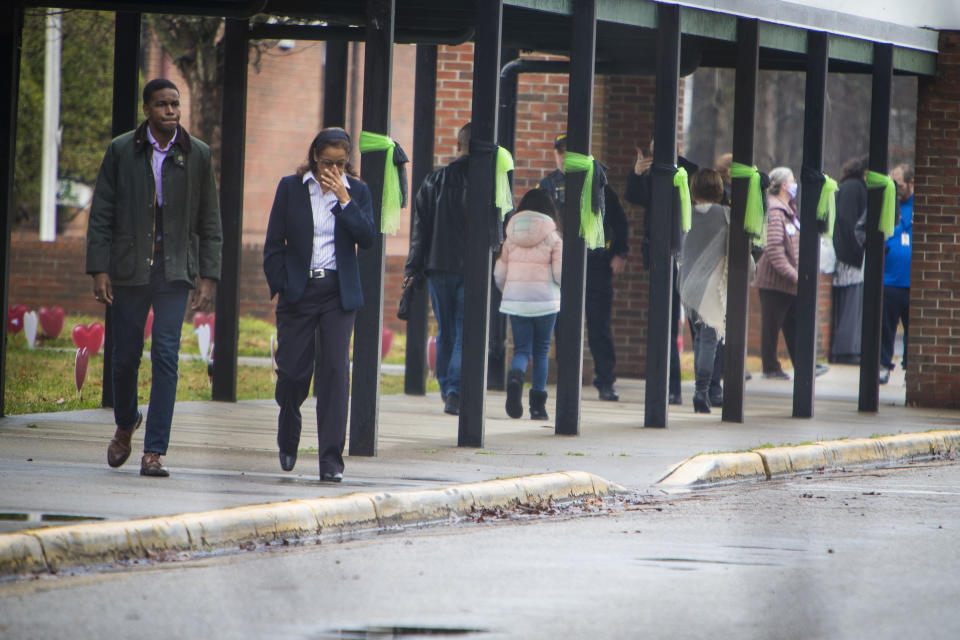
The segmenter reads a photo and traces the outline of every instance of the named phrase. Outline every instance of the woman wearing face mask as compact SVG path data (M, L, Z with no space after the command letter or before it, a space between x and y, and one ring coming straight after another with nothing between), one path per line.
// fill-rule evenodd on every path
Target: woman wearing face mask
M795 305L798 281L799 230L800 224L796 208L797 184L792 171L785 167L777 167L770 172L770 185L767 192L768 216L767 220L766 241L761 258L758 262L755 284L759 289L759 297L761 309L761 351L763 378L788 380L790 376L783 371L777 355L779 334L782 330L792 364L795 356Z

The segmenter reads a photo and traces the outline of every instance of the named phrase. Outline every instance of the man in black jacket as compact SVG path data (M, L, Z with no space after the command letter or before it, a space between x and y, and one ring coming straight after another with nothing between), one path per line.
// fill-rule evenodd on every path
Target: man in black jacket
M649 146L649 155L644 155L642 147L637 146L637 157L633 171L627 177L627 186L624 198L629 202L644 207L644 231L641 250L644 268L649 268L648 247L651 221L650 208L652 197L652 179L651 172L654 145L652 139ZM679 348L678 344L680 304L678 285L678 272L676 262L674 261L670 348L670 361L668 387L669 405L682 405ZM710 394L712 406L719 406L722 402L722 389L716 377L711 382ZM678 163L691 176L700 168L682 156L678 156Z
M467 204L468 154L471 126L468 122L459 130L457 138L457 158L448 165L428 175L418 190L412 209L413 220L408 257L405 267L405 277L419 282L426 278L438 327L436 365L436 376L440 386L445 413L459 415L464 289L464 274L463 261L467 220Z
M588 343L594 362L595 373L593 383L598 388L600 400L615 401L619 399L613 385L616 379L613 373L616 357L611 328L611 312L613 295L612 275L622 273L626 264L628 227L625 213L615 192L607 185L604 190L605 208L603 219L606 247L587 251L585 310ZM565 175L563 171L567 137L565 133L555 138L554 147L557 169L539 182L538 187L547 191L561 211L565 202Z

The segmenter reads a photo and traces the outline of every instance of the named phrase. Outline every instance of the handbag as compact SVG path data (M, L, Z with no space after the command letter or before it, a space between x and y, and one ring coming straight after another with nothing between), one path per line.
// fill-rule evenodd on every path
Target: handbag
M415 288L420 288L421 284L420 279L411 276L404 279L402 286L402 292L397 312L398 319L405 320L409 320L410 309L412 304Z

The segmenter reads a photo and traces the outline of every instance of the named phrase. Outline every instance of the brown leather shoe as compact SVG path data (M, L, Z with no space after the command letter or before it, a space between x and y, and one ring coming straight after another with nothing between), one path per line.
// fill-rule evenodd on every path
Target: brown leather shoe
M163 477L168 477L169 473L168 469L162 465L159 453L151 452L145 452L141 460L141 464L140 475L144 476Z
M122 428L118 426L115 433L114 437L108 446L107 455L107 460L110 467L116 468L121 466L126 462L130 455L131 451L131 439L133 434L141 424L143 419L143 413L138 411L137 421L132 427Z

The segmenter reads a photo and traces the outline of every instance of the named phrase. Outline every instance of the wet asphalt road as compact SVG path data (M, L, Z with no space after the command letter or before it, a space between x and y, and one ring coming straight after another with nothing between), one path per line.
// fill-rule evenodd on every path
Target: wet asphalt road
M738 486L689 496L643 499L581 517L486 518L481 522L298 547L255 551L202 559L178 559L130 568L0 583L0 638L329 638L458 637L482 640L498 638L960 638L957 607L960 585L960 463L941 463ZM484 630L473 633L410 635L392 633L402 627L417 629Z

